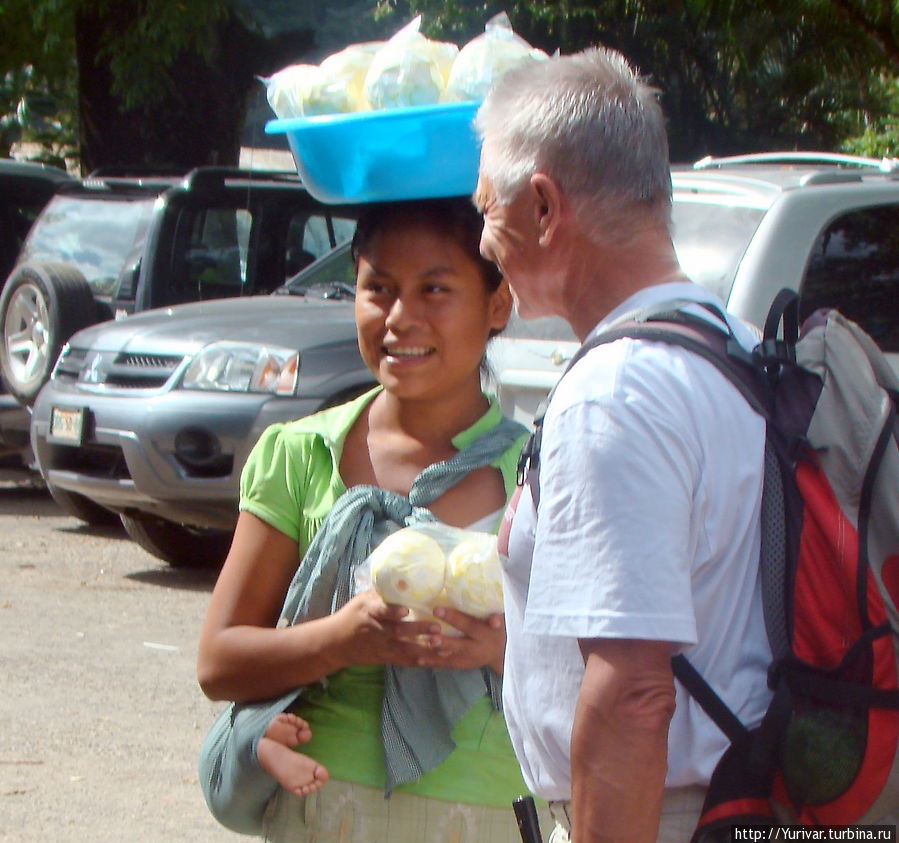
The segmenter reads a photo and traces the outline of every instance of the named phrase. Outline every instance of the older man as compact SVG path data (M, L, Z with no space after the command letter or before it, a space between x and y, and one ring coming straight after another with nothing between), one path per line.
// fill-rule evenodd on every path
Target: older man
M537 504L527 483L513 517L504 564L508 638L503 699L516 752L531 790L550 801L557 822L552 841L688 841L695 826L712 770L728 744L726 738L671 676L670 656L682 650L748 727L759 723L768 701L764 672L770 657L762 616L758 566L764 425L714 366L686 350L660 343L623 339L590 350L562 379L545 417ZM523 318L557 315L567 319L582 342L624 314L671 300L715 302L714 296L688 280L680 271L670 232L671 188L664 120L655 94L616 52L596 49L510 71L491 92L476 117L483 143L477 201L485 216L481 253L496 262L509 282ZM747 328L731 319L741 343L753 344ZM687 304L689 310L714 320L703 306Z

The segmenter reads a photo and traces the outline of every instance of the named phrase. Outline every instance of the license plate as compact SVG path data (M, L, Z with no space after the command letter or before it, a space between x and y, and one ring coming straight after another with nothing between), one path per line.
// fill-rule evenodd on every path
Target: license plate
M82 444L84 440L86 412L84 408L72 409L53 407L51 411L49 438L55 441L71 444Z

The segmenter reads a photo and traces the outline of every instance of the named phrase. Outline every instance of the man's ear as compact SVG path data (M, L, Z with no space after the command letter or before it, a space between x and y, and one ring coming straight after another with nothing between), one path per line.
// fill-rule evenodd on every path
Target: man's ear
M531 176L529 184L533 196L534 204L535 222L539 233L538 238L539 245L544 246L549 244L555 236L562 221L566 206L565 197L556 181L546 174L541 172L537 172Z
M504 329L511 315L513 305L513 301L510 289L507 280L503 278L498 288L493 294L491 303L490 322L491 328L495 331L500 331Z

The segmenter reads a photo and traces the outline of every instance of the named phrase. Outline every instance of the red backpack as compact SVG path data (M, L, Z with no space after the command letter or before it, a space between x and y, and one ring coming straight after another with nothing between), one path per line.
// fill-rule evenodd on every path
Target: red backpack
M729 840L731 825L753 823L819 825L867 824L899 809L899 461L899 381L871 337L835 310L818 311L806 320L799 335L797 294L785 289L772 304L761 343L748 353L729 332L681 309L683 301L628 317L580 348L568 368L592 347L624 337L669 342L698 353L718 368L767 421L760 566L766 627L773 654L767 681L774 695L761 726L748 731L683 655L671 660L675 675L732 742L714 773L693 843ZM538 411L535 433L523 451L518 480L527 475L536 502L542 412ZM783 322L783 339L776 338Z

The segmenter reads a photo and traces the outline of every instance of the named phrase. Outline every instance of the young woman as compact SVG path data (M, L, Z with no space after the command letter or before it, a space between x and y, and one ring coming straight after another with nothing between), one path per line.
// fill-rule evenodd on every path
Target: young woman
M515 469L525 430L507 420L481 389L481 364L488 339L503 328L512 309L509 291L494 266L479 257L480 219L467 199L397 203L372 209L360 219L353 245L357 269L356 318L360 351L381 386L348 404L265 431L249 459L242 479L240 514L232 547L216 586L200 638L198 677L207 696L238 701L208 737L200 767L208 803L221 822L240 831L263 832L269 840L425 843L446 840L496 843L520 840L510 803L525 790L498 705L505 636L501 615L481 620L447 608L437 614L463 634L445 637L433 623L407 620L405 608L385 604L372 589L355 593L352 570L386 534L417 519L434 518L453 526L494 531L515 483ZM260 755L271 772L272 733L262 736L285 709L307 756L295 769L300 781L292 794L259 768Z

